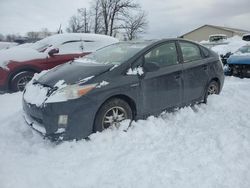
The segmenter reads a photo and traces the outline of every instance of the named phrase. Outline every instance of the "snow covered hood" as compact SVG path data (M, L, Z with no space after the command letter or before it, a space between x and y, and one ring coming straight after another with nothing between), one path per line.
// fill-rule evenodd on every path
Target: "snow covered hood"
M74 61L76 62L68 63L64 64L48 71L45 75L40 77L37 81L42 84L45 85L52 87L60 80L64 80L67 85L73 84L90 77L96 76L110 69L113 65L98 64L90 63L84 63L78 62Z
M241 47L249 43L246 43L248 42L242 40L241 37L237 36L235 36L233 37L228 39L227 42L229 43L222 45L218 45L211 48L214 51L220 55L222 54L224 55L229 52L232 52L233 53Z
M0 67L5 68L7 68L8 63L11 61L15 61L19 62L31 60L35 59L39 59L46 58L47 56L47 54L43 53L39 53L39 52L31 48L9 48L11 49L1 50L0 53Z
M6 42L0 41L0 50L5 49L7 49L14 46L19 45L17 43L13 42Z

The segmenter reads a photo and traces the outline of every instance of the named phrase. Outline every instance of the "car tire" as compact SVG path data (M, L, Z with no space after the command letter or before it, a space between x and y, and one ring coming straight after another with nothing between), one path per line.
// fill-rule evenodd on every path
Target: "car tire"
M218 95L219 93L219 83L217 81L213 80L208 84L206 91L204 101L204 103L207 103L207 99L209 95L214 95L214 94Z
M20 72L16 74L15 74L11 80L10 85L10 89L12 92L23 91L25 87L26 84L31 80L34 75L34 72L28 71L22 71L24 72Z
M100 108L97 113L95 118L93 130L95 132L100 132L112 126L114 126L118 127L120 124L120 122L126 119L131 119L133 118L133 114L131 108L127 102L121 99L117 98L113 98L104 103Z

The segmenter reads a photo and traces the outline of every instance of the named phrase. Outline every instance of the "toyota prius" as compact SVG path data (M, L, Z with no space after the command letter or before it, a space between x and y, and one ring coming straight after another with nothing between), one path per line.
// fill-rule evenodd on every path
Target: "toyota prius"
M126 119L134 120L143 119L151 115L158 115L163 111L201 102L206 102L208 95L213 94L219 94L223 86L224 78L222 64L217 54L203 46L193 42L181 39L166 39L137 42L122 42L110 45L82 58L73 61L59 66L35 76L28 84L25 89L23 95L23 101L24 117L27 123L34 129L46 137L56 140L66 140L86 138L91 134L98 131L100 132L112 126L119 126L120 122Z

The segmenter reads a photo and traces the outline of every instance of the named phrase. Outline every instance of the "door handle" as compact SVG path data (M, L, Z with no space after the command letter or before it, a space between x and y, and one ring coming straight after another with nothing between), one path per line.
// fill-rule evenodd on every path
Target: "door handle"
M180 79L181 76L180 73L177 73L175 76L176 81L177 80Z
M134 83L136 84L131 84L130 87L135 87L139 86L139 83Z
M207 70L208 69L208 65L204 65L202 66L204 70Z

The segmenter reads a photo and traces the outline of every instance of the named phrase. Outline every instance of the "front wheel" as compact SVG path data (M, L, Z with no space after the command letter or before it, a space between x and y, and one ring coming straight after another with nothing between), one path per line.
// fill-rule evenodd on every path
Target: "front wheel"
M100 132L112 126L114 126L118 127L120 124L120 122L126 119L131 119L133 118L132 111L128 103L121 99L116 98L109 100L103 104L97 113L94 124L94 132L100 131L98 132Z
M26 85L32 78L34 74L34 72L26 71L22 71L24 72L21 72L15 75L12 79L10 84L10 88L12 92L23 91Z

